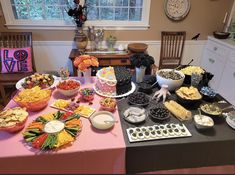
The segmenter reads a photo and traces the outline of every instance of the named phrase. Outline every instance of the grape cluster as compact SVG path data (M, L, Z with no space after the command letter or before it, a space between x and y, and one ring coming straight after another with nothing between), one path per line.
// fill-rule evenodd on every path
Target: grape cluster
M131 94L128 98L129 102L133 104L138 104L143 105L149 103L149 98L143 93L138 92L136 93Z
M169 111L168 113L167 109L164 108L154 107L150 109L150 113L152 117L153 116L155 118L160 119L164 119L168 117L169 115Z

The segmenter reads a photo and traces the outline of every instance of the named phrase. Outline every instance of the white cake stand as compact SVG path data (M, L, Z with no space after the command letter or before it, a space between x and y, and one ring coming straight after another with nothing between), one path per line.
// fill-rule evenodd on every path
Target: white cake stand
M121 98L127 96L131 94L135 91L136 87L136 86L132 81L131 83L132 87L131 90L124 94L118 95L110 95L104 94L101 92L100 92L97 90L95 84L94 87L93 87L95 91L98 95L105 97L116 98Z

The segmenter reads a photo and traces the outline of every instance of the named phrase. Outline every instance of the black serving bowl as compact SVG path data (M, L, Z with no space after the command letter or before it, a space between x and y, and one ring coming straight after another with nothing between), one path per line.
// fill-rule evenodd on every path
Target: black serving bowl
M222 114L222 110L218 105L211 103L204 103L200 105L200 107L202 114L208 115L209 116L213 118L213 119L220 118L221 118ZM210 113L205 110L204 110L203 106L207 104L210 105L212 105L219 108L219 110L218 114L214 114Z
M152 86L151 85L144 82L143 82L139 84L139 88L138 91L141 92L149 94L153 93L152 92Z
M185 75L184 84L190 85L191 83L191 75L183 74ZM184 68L191 66L193 65L182 65L176 69L179 71ZM205 74L205 72L206 72L203 68ZM204 75L203 73L202 76Z
M148 112L148 114L151 118L153 121L158 122L162 122L168 120L170 117L169 111L165 108L161 107L151 107ZM154 110L155 109L160 109L164 111L166 115L162 117L160 116L161 114L162 116L162 112L160 115L154 115L153 116L152 110Z
M200 93L202 94L203 98L203 100L210 102L214 101L217 94L212 88L205 86L200 89Z
M230 33L228 32L222 32L214 31L213 34L215 38L220 39L227 39L229 37Z
M176 98L179 103L185 107L188 108L192 109L193 107L193 109L199 107L199 106L201 103L202 97L199 99L187 99L183 98L176 93L177 90L181 88L178 88L175 92L177 98Z
M142 92L137 92L130 94L128 97L128 103L132 105L139 106L144 106L142 107L149 105L151 98L151 97Z

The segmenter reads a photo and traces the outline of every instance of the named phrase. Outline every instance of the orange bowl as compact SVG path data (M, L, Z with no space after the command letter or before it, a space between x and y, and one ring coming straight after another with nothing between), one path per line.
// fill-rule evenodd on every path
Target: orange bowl
M52 94L51 89L50 91L50 95L40 100L33 102L25 102L17 101L16 102L15 97L18 95L19 91L13 99L13 101L19 105L20 107L24 107L29 111L38 111L43 109L47 106Z
M15 107L15 108L6 109L3 111L2 111L0 115L3 120L0 124L1 124L0 131L4 131L14 133L12 132L17 132L23 129L25 125L29 115L25 108L23 109L19 107ZM7 122L7 119L10 119L11 117L13 118L11 119L15 120L15 122L15 124L11 126L6 126ZM21 117L23 110L25 114L24 117L24 119L22 121L20 120L19 119ZM19 113L15 113L14 110L21 110L21 112ZM19 117L17 121L16 118L14 117ZM9 121L11 122L11 120L8 120ZM5 124L5 125L2 124L6 123Z
M28 118L28 115L27 118L23 121L18 123L13 126L9 127L0 127L0 131L4 131L12 133L17 132L21 130L25 127L26 122Z

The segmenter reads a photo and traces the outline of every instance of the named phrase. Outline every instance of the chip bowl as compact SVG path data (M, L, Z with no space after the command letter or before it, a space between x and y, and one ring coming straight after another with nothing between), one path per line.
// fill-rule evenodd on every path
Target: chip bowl
M26 109L24 109L26 113L26 116L27 115L23 121L18 121L15 125L11 126L2 126L0 127L0 131L6 131L4 132L14 133L19 131L23 129L24 128L29 115L28 112L26 112Z
M25 108L29 111L38 111L43 109L47 106L49 101L51 97L52 92L51 90L47 90L50 92L50 95L40 100L32 102L24 102L16 100L16 98L15 97L17 97L17 96L20 91L18 91L13 100L16 104L23 108Z
M21 130L25 127L26 122L28 118L28 115L27 118L23 121L18 123L13 126L7 127L0 127L0 131L4 131L8 132L13 133L17 132Z

